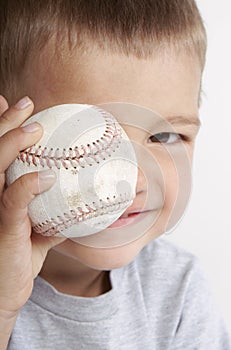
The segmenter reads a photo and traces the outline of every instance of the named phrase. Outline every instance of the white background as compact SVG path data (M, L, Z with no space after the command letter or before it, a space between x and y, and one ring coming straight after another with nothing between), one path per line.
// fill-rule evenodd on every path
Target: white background
M198 136L195 152L193 175L194 173L194 180L193 190L190 204L180 224L173 233L165 237L192 252L198 256L211 283L211 287L228 329L231 333L231 218L231 114L230 106L231 96L230 82L231 84L231 0L216 1L212 0L198 0L197 2L202 14L207 29L208 39L208 45L207 64L204 76L203 89L204 93L202 107L200 113L200 118L202 122L202 128Z

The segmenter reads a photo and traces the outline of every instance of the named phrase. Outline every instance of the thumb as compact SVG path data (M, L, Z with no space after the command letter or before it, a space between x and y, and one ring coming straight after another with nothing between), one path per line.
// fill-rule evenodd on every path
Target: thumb
M68 238L64 237L46 237L39 234L33 232L31 237L32 245L32 254L33 274L34 278L37 277L37 276L41 269L46 258L47 254L49 250L57 245L61 244L63 242Z

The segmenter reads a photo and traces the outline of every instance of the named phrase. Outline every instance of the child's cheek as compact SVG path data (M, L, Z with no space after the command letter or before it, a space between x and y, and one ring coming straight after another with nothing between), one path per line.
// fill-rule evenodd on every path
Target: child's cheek
M164 203L162 211L158 221L160 221L164 227L164 232L169 231L174 228L183 216L189 202L191 191L192 178L191 169L191 158L188 151L182 143L178 145L163 147L158 150L155 150L155 156L162 172L164 188L163 187L164 199Z

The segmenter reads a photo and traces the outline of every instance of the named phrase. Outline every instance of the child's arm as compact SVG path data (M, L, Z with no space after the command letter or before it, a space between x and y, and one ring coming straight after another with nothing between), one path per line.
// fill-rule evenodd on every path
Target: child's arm
M8 343L13 329L17 318L17 314L10 314L3 312L4 313L0 314L0 340L1 338L0 346L0 350L6 350L7 348Z
M34 106L32 102L26 105L9 107L6 100L0 96L0 208L0 340L0 350L5 350L7 345L19 311L29 298L32 291L34 278L38 275L49 249L65 240L65 238L61 238L43 237L36 234L31 234L31 227L30 220L28 216L28 205L36 195L49 189L55 183L55 177L51 175L44 179L40 178L38 172L28 174L23 176L6 188L5 183L5 171L17 156L20 151L32 145L40 139L43 131L41 126L35 131L22 129L21 124L32 114Z

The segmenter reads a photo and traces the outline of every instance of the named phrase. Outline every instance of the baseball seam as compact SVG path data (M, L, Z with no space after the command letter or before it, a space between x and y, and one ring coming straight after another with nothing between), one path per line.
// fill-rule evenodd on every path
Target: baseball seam
M91 166L96 163L99 164L101 160L106 160L106 157L111 157L111 153L116 151L114 150L119 147L122 133L120 128L118 128L116 124L109 114L96 107L94 108L99 111L106 121L105 129L103 135L98 139L86 145L76 146L75 148L63 149L56 148L56 149L34 145L20 152L17 159L28 165L32 165L36 166L40 165L43 167L47 166L50 168L54 167L58 169L62 167L68 170L71 168L78 170L87 166Z
M110 198L107 198L108 204L100 200L98 206L93 202L91 206L85 204L85 207L78 207L72 210L68 213L64 213L63 216L59 215L55 218L51 218L51 219L39 224L32 225L34 231L45 236L55 236L72 225L77 223L86 221L92 218L101 216L127 207L131 201L131 198L127 199L125 193L125 198L122 198L122 194L120 200L115 201L111 202Z

